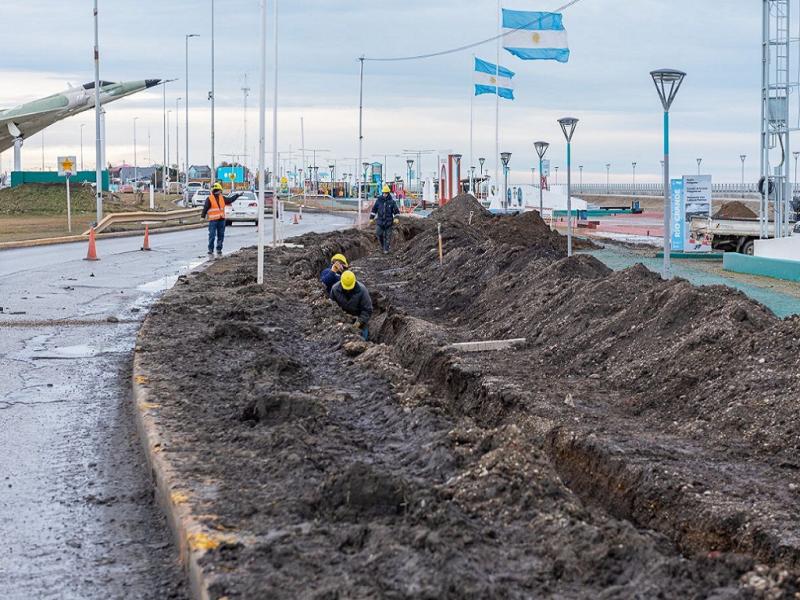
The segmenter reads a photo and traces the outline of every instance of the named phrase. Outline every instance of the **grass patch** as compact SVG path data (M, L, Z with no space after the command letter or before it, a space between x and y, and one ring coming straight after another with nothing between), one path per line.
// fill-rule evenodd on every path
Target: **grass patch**
M66 190L64 184L26 184L19 186L0 190L0 216L14 216L29 215L33 216L66 215ZM105 194L104 205L104 214L115 212L124 212L142 210L149 210L148 194L145 194L142 202L137 202L134 194ZM91 186L71 185L71 204L73 216L84 214L94 214L96 209L94 192ZM156 193L156 211L177 209L173 201L179 196L164 196Z

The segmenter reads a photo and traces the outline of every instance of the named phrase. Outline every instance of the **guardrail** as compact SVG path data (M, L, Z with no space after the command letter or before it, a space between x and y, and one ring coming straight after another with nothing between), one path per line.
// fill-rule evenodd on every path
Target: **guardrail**
M156 222L160 223L178 220L179 221L201 215L202 208L189 208L171 211L161 212L152 212L144 211L117 213L111 213L105 216L95 227L95 233L99 233L113 225L128 223L133 223ZM90 231L89 229L82 235L89 235Z
M600 195L640 196L658 196L663 197L664 193L663 184L654 183L650 184L572 184L572 194ZM734 183L718 183L712 185L712 193L714 197L759 199L760 195L757 184L753 183L738 184ZM794 184L794 194L800 193L800 184ZM551 184L551 189L556 188L564 190L566 186L560 184L556 186Z

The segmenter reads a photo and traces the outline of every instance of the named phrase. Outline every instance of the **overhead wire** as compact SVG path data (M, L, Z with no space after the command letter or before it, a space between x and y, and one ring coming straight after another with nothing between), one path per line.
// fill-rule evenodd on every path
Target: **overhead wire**
M362 56L358 60L373 62L397 62L427 59L465 51L497 40L523 29L528 25L536 23L536 21L532 21L519 28L513 29L480 41L450 49L432 53L403 57L370 57ZM572 0L551 12L561 12L581 1L582 0Z

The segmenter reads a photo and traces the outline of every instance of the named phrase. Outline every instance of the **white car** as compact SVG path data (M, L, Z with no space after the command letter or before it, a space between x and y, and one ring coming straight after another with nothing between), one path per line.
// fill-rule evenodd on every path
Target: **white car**
M257 226L258 222L258 200L254 192L249 191L235 192L227 197L234 201L226 206L226 225L232 225L233 222L250 222Z
M191 198L191 205L194 207L203 207L207 198L208 198L210 194L210 190L204 189L198 189Z
M190 196L199 190L204 188L203 184L199 182L189 182L186 186L186 190L188 191Z

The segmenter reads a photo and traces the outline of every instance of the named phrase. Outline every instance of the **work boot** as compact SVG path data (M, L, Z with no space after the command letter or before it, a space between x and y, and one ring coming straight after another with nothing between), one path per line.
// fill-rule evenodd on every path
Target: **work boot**
M216 255L217 259L221 259L223 255L222 251L220 250L218 250Z
M383 254L388 254L389 252L389 250L387 249L383 249Z
M209 252L208 251L207 256L209 260L213 259L214 255L213 252Z

